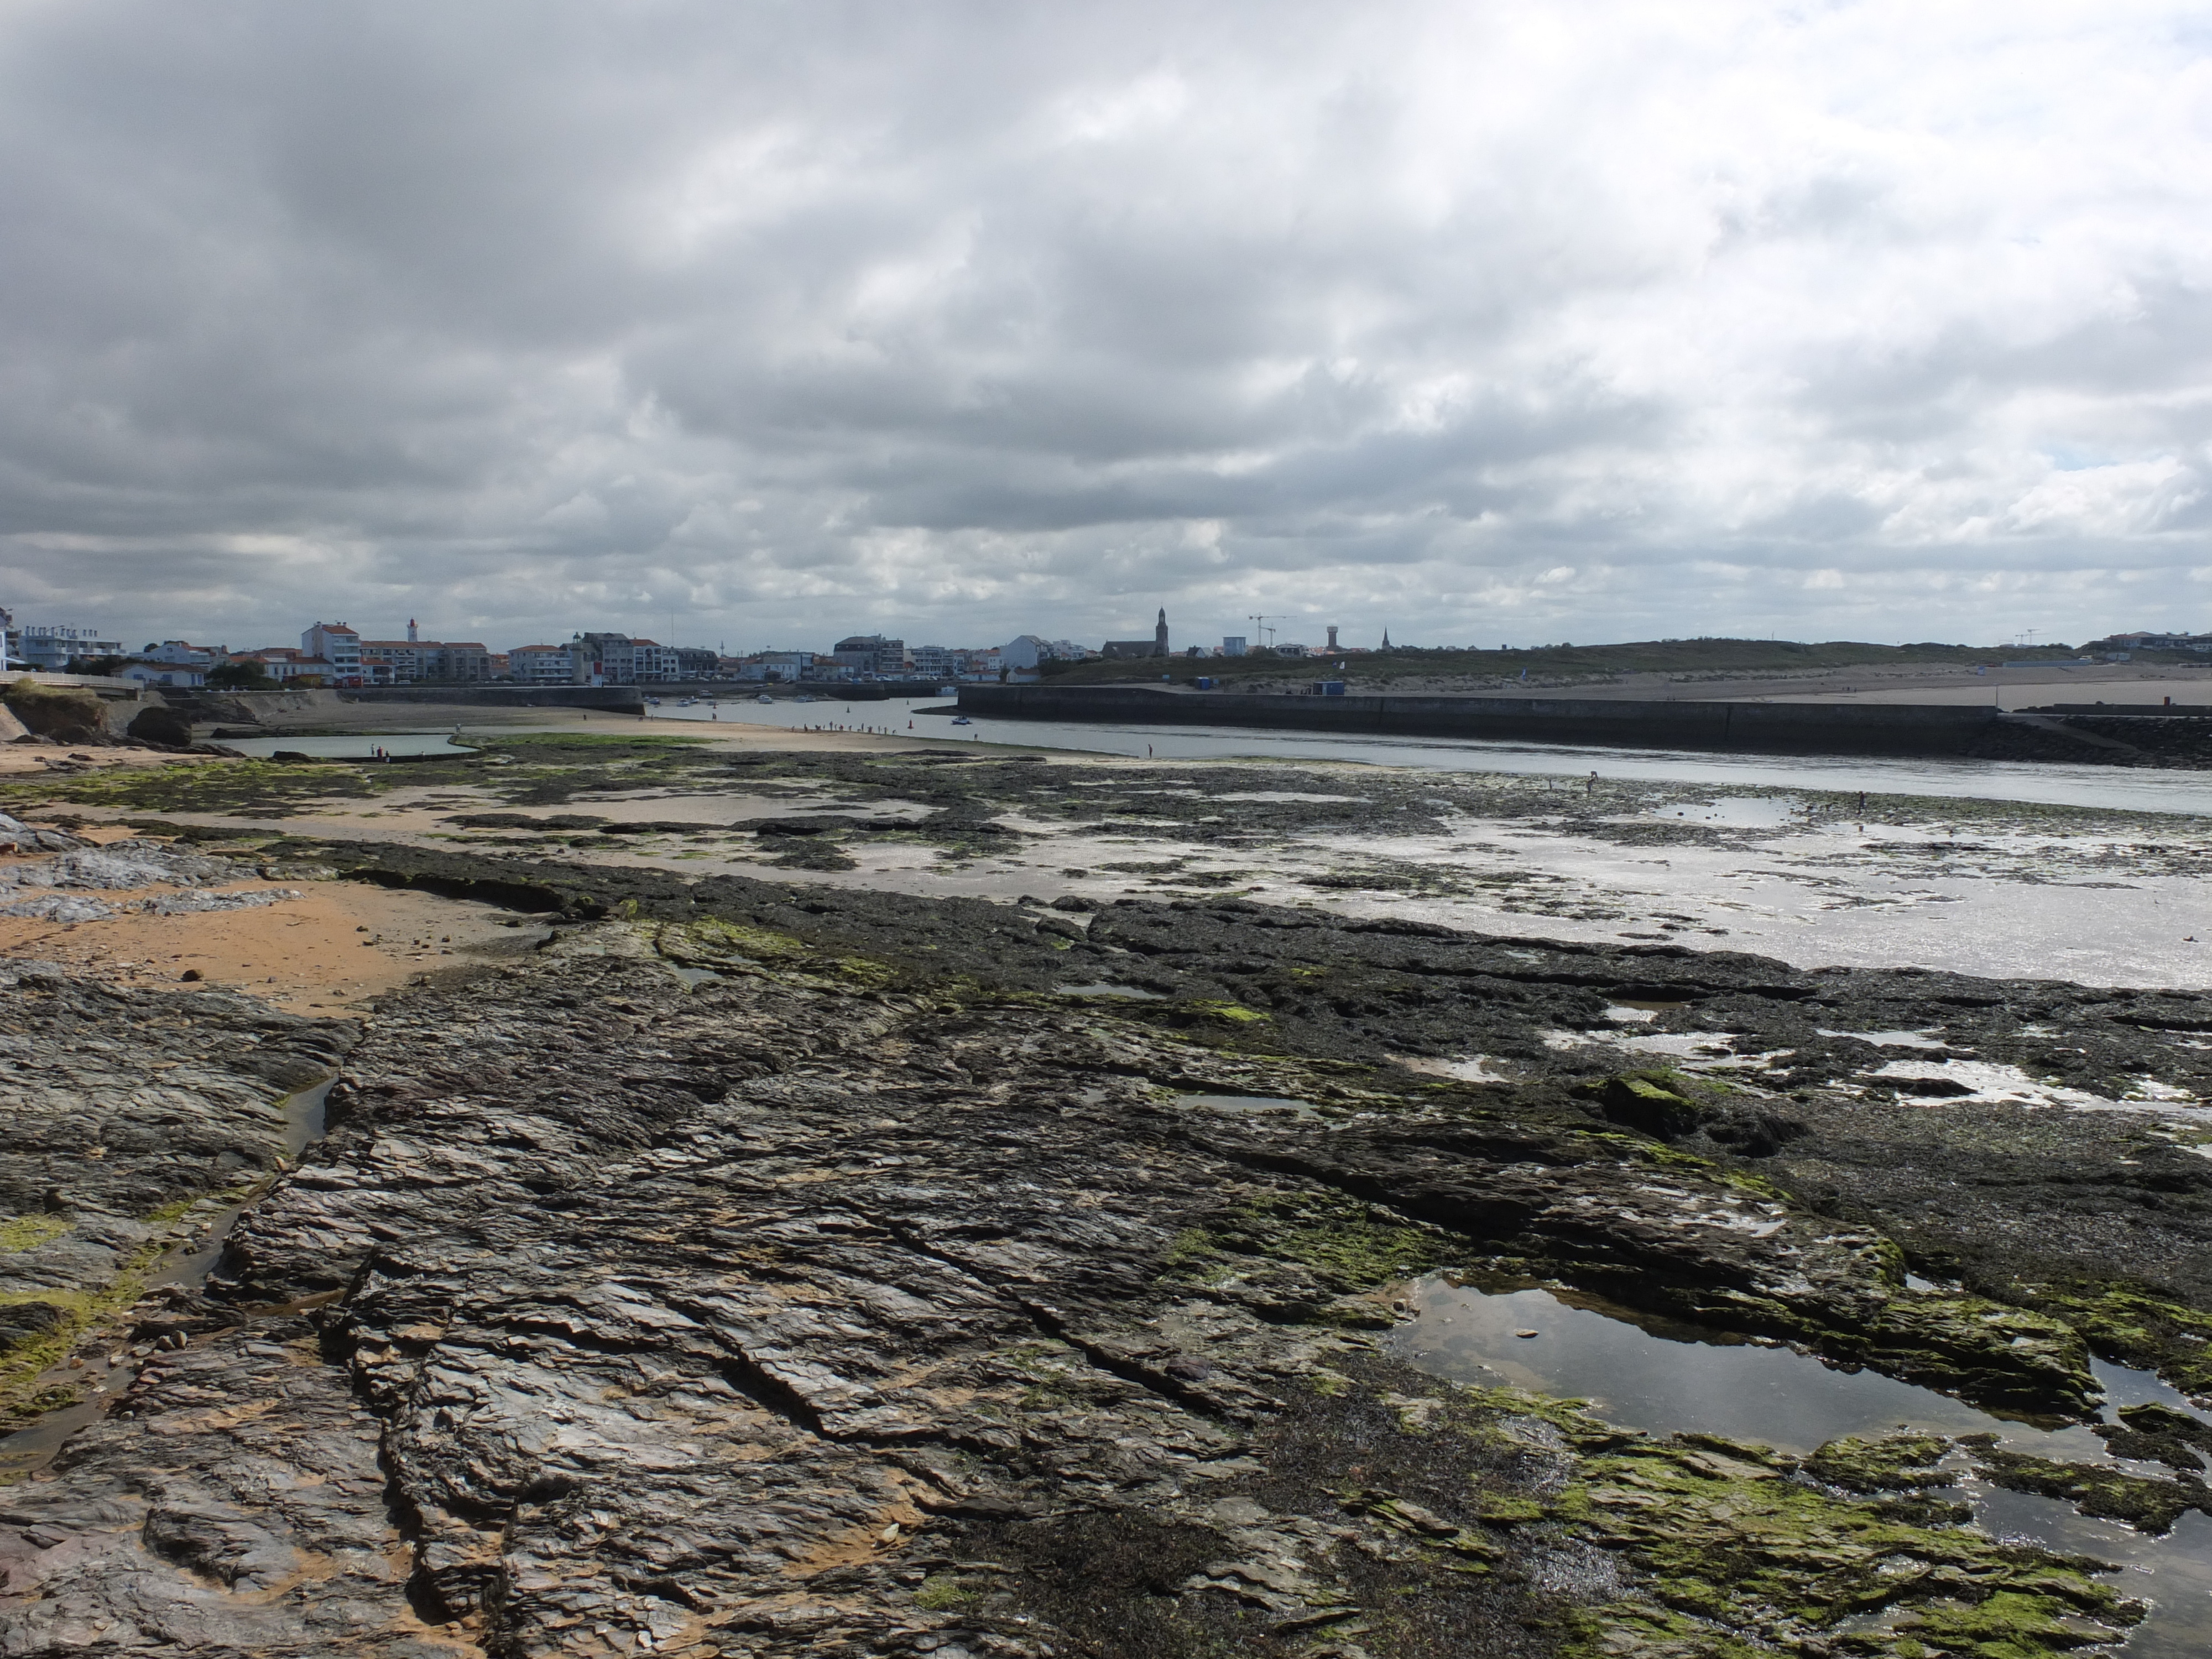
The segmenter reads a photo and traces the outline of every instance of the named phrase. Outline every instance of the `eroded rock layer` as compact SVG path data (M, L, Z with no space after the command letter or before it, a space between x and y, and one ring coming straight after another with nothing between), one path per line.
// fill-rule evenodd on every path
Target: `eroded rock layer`
M1382 1061L1367 1000L1431 972L1446 1006L1515 1029L1669 987L1812 1025L1833 988L1754 959L1599 952L1327 927L1256 909L1133 907L1069 933L1055 915L850 896L840 906L748 882L577 896L607 920L565 927L536 959L390 999L346 1060L326 1138L245 1216L208 1291L142 1307L131 1335L152 1352L121 1405L0 1498L0 1654L1038 1654L1668 1652L2051 1652L2120 1634L2137 1613L2088 1563L1989 1540L1926 1488L1942 1441L1830 1447L1806 1463L1711 1439L1654 1442L1531 1395L1451 1388L1383 1358L1392 1285L1454 1264L1553 1276L1728 1332L1765 1334L2022 1410L2078 1411L2089 1387L2080 1322L1956 1286L1909 1288L1904 1253L1879 1224L1823 1212L1758 1173L1784 1145L1844 1155L1809 1098L1791 1128L1735 1147L1711 1133L1747 1109L1689 1078L1595 1078L1589 1055L1510 1087L1427 1079ZM1031 969L1083 953L1155 976L1159 1001L1048 994ZM2185 1474L2147 1497L2169 1522L2204 1492ZM1399 1017L1392 1047L1441 1042L1437 1026Z

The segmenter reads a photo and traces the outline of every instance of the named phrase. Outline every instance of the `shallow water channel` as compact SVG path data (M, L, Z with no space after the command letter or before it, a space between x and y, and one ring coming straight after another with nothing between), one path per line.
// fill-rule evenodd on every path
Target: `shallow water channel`
M941 698L843 702L832 697L805 704L741 701L655 710L656 718L720 720L795 728L871 729L921 737L1161 759L1262 757L1298 762L1342 761L1424 769L1585 778L1595 769L1606 779L1713 785L1753 793L1791 789L1972 799L2212 816L2212 775L2194 771L1957 759L1769 756L1555 744L1516 741L1334 735L1240 727L1048 721L977 716L965 727L951 725L951 707Z
M452 742L452 734L441 731L319 736L284 736L219 739L220 743L252 758L268 758L278 752L303 754L320 758L369 759L381 753L400 758L473 753L473 750Z
M131 1386L145 1357L120 1336L109 1352L89 1360L85 1371L57 1368L40 1381L64 1383L91 1378L93 1387L78 1404L46 1413L28 1427L0 1438L0 1474L18 1478L48 1463L72 1434L104 1417ZM142 1296L171 1285L198 1289L218 1263L246 1204L225 1206L198 1218L192 1233L154 1261L140 1280ZM327 1100L334 1077L283 1099L277 1105L286 1121L282 1149L288 1162L296 1162L305 1149L325 1134Z
M1508 1386L1584 1401L1601 1419L1659 1434L1700 1431L1802 1455L1842 1436L1878 1436L1904 1426L1949 1436L1987 1433L2026 1453L2075 1462L2116 1463L2100 1438L2084 1425L2053 1427L1990 1415L1940 1393L1867 1370L1838 1369L1785 1346L1717 1340L1711 1331L1628 1310L1572 1291L1534 1286L1481 1288L1446 1273L1420 1279L1405 1293L1411 1317L1391 1338L1395 1355L1421 1369L1465 1384ZM2122 1593L2149 1603L2150 1613L2124 1645L2127 1659L2200 1659L2212 1650L2212 1517L2191 1511L2163 1538L2147 1536L2120 1522L2084 1516L2065 1502L1995 1488L1963 1474L1952 1495L1972 1506L1978 1524L1993 1534L2095 1557L2119 1567ZM2154 1401L2202 1417L2185 1398L2149 1373L2094 1361L2108 1421L2120 1407ZM2120 1463L2139 1473L2171 1474Z

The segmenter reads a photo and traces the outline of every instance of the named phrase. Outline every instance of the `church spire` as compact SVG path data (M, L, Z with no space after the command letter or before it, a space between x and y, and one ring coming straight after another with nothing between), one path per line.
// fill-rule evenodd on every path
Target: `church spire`
M1383 632L1379 649L1387 652L1393 648L1389 636L1387 626Z
M1156 656L1164 657L1170 654L1170 633L1164 606L1158 611L1156 630L1154 653Z

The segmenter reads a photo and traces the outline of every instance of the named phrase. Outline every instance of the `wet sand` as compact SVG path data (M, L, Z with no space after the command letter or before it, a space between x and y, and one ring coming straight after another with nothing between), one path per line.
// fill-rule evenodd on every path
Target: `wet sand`
M215 889L225 894L287 890L296 895L263 908L166 916L141 911L73 924L0 916L0 957L54 963L124 986L174 986L192 972L204 982L243 988L289 1012L333 1014L364 1009L374 998L405 985L425 972L526 950L544 936L543 925L485 905L453 901L424 892L289 876L281 879L248 879ZM76 890L110 902L125 902L171 890Z

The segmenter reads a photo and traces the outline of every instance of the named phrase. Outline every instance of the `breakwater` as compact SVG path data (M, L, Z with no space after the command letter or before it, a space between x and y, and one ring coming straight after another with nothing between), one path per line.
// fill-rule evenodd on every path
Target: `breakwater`
M1965 755L1984 751L1993 738L2017 736L2015 718L1992 708L1951 705L1773 703L1537 697L1265 695L1133 686L1033 685L963 685L958 700L962 713L1004 718L1188 726L1231 726L1332 732L1510 739L1598 745L1793 754ZM2070 735L2045 721L2060 747L2068 747Z

